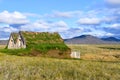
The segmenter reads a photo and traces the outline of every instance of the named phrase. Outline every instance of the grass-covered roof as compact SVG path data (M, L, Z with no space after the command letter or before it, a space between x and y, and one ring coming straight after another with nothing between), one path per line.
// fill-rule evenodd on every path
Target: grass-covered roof
M26 42L27 47L30 48L35 48L35 49L43 51L43 50L56 49L63 50L67 50L68 48L64 43L63 39L61 37L57 32L53 33L45 32L32 32L22 31L21 33L23 36Z
M11 54L26 55L42 55L54 57L61 57L59 58L69 57L70 55L70 48L68 48L64 42L64 41L61 37L57 32L53 33L45 32L32 32L24 31L20 31L19 33L24 39L22 40L25 40L26 45L26 49L20 49L10 50L6 49L8 50L2 50L5 52L10 54L11 52Z
M55 43L60 43L60 44L65 42L63 40L57 32L56 33L42 32L31 32L23 31L21 32L26 41L27 44L33 43L37 44L48 43L52 44Z

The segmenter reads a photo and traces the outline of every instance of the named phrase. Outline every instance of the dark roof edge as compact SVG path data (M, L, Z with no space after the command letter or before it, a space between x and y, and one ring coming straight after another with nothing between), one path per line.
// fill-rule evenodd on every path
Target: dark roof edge
M19 34L22 40L24 45L26 45L26 42L22 33L24 31L19 31Z

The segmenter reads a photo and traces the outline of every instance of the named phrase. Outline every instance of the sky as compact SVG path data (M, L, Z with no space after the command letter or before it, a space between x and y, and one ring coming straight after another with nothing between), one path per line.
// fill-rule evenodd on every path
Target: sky
M120 0L0 0L0 39L8 39L10 35L11 32L26 31L45 32L59 32L60 36L65 39L70 38L77 36L84 35L91 35L99 37L113 37L120 38Z

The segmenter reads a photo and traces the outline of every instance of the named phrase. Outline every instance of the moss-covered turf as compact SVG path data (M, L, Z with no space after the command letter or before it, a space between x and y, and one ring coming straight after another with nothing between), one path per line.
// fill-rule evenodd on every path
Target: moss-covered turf
M6 49L8 48L0 50L1 52L10 54L15 55L35 55L39 56L37 55L41 56L40 55L44 56L48 55L48 51L49 53L53 53L56 49L56 54L58 54L58 55L53 57L59 57L60 54L61 57L61 53L62 55L63 53L65 58L65 54L68 58L70 53L70 48L68 48L59 34L57 33L41 32L32 32L22 31L20 32L24 38L26 42L26 49Z

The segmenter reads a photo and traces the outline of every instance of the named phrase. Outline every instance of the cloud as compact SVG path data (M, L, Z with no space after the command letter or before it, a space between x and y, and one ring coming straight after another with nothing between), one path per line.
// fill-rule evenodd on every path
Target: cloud
M1 27L0 25L0 32L4 32L9 33L18 31L19 30L8 25L4 25L4 26Z
M84 31L83 28L69 28L68 30L61 32L60 33L63 39L64 37L64 39L67 38L71 38L75 36L78 36Z
M45 32L43 31L47 32L45 31L50 32L59 32L61 34L62 38L73 38L71 37L82 35L80 34L84 32L88 32L91 30L80 27L76 28L72 28L68 27L68 24L63 21L58 21L54 22L50 21L38 20L40 21L37 21L33 23L24 25L25 26L21 26L21 30L36 31L41 32Z
M48 22L47 24L46 22L41 20L42 21L38 21L31 23L21 26L21 30L34 31L41 31L44 30L42 31L47 30L47 28L49 28Z
M72 18L77 16L77 17L83 14L82 11L78 11L80 10L76 11L69 11L65 12L55 11L51 14L46 14L47 17L58 18Z
M63 21L59 21L54 23L53 23L50 25L57 27L57 26L60 27L67 27L68 25Z
M117 29L120 29L120 24L118 23L117 23L110 25L109 29L110 28Z
M108 4L113 5L120 5L120 0L105 0Z
M107 33L113 34L110 36L119 37L120 35L120 24L118 23L112 23L114 24L109 24L104 27L103 26L103 30Z
M108 37L109 36L110 37L115 35L113 33L109 33L109 32L105 34L102 36L107 36Z
M101 22L102 21L98 18L82 18L78 20L77 23L81 25L99 25Z
M69 27L68 26L64 21L53 22L49 22L41 20L39 20L33 23L27 24L23 26L21 26L21 30L35 31L41 31L44 32L42 31L56 32L60 32L65 30Z
M15 32L19 30L8 25L3 25L5 26L0 26L0 40L3 39L8 39L8 37L9 37L11 32Z
M7 11L4 11L0 13L0 23L13 24L25 24L29 22L30 21L26 19L28 18L21 13L16 11L11 13Z
M45 31L54 32L59 32L62 36L64 38L70 38L76 36L78 36L84 34L89 34L97 36L115 36L119 34L120 35L118 32L120 32L119 25L120 27L120 9L118 8L105 8L103 9L92 10L84 11L78 11L80 10L73 11L69 11L63 12L59 11L55 11L51 14L47 14L39 15L31 13L22 13L17 11L13 12L4 11L0 13L0 23L4 23L8 25L9 26L0 26L0 35L2 35L3 36L5 32L7 34L13 31L23 30L30 31L47 32ZM28 21L31 20L32 22ZM6 34L5 36L7 36ZM38 20L39 19L41 20ZM75 23L76 22L78 23Z
M67 12L54 12L53 17L59 17L68 18L72 17L71 13Z
M119 31L120 33L120 29L109 28L105 28L105 30L106 32L114 34L116 36L120 35Z
M117 22L118 17L117 16L113 16L109 17L110 16L107 16L103 18L102 21L103 23L110 24L116 22Z
M96 26L100 25L98 26L105 24L111 24L116 23L120 23L120 8L106 8L106 7L102 9L92 10L85 12L84 11L85 15L84 13L81 17L77 17L80 18L76 21L78 25L79 23L80 27L81 25L88 26L88 25L91 26Z
M62 32L68 29L68 27L67 23L66 23L63 21L57 21L59 22L54 22L50 24L48 25L50 25L49 30L53 32Z

